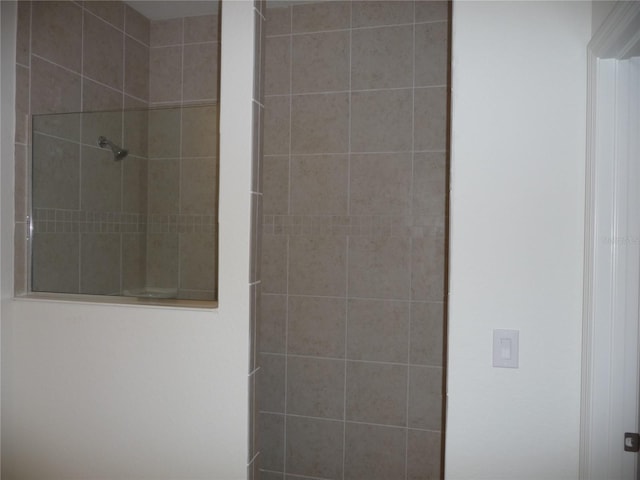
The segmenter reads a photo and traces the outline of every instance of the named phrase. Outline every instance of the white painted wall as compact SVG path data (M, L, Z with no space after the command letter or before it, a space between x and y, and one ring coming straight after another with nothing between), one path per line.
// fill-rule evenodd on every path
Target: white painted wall
M452 49L452 153L448 403L445 471L447 479L561 480L577 478L579 441L584 190L586 103L586 47L591 35L591 2L478 2L454 1ZM498 328L520 330L520 369L492 369L492 330Z
M221 80L220 211L219 309L206 311L24 300L12 300L2 312L3 360L3 479L49 480L54 478L103 480L164 479L238 480L246 478L248 446L249 268L251 144L251 106L253 58L253 1L225 2L222 13L222 76ZM13 189L11 180L2 169L1 192ZM2 201L2 231L13 229L6 217L4 197ZM2 75L13 70L12 62L5 58L3 42ZM3 235L2 268L7 259ZM6 131L3 118L3 164ZM3 1L3 41L5 32Z

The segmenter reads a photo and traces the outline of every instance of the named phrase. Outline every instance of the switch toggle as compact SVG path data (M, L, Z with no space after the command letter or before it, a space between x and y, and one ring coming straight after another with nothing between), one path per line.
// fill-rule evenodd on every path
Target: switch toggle
M518 368L519 332L518 330L511 330L497 329L493 331L493 367L512 368Z

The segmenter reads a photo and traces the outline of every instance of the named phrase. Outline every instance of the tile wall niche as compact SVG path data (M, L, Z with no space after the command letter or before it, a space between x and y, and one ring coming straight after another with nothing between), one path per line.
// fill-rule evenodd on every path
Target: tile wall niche
M149 286L178 288L181 298L215 298L216 290L209 272L215 269L215 203L215 174L210 173L216 156L215 122L201 122L202 117L216 118L217 80L217 15L175 20L180 36L171 53L181 61L175 82L175 65L168 65L169 49L155 48L167 40L157 32L162 29L122 2L22 2L18 2L16 174L16 255L15 294L27 293L27 206L31 115L73 112L86 113L65 116L62 127L33 138L34 151L37 147L49 153L58 152L53 162L70 181L69 188L62 193L44 191L43 199L33 198L34 247L41 257L34 265L34 290L110 294ZM96 146L97 135L104 135L131 151L126 159L114 164L110 153ZM185 104L209 105L182 111L178 109L146 112L149 107ZM159 247L173 246L172 259L159 261ZM168 193L163 204L157 189L166 188ZM183 196L180 187L196 178L193 183ZM189 24L189 34L182 38L182 23ZM169 86L177 88L178 94L168 99ZM205 247L209 249L208 256L195 260ZM161 136L170 125L172 138ZM172 149L160 154L159 150L168 144ZM201 186L210 181L207 195ZM171 232L174 239L158 238ZM34 171L34 187L38 181L38 172ZM40 174L46 184L46 170Z
M266 8L266 27L262 297L259 343L260 380L259 387L261 479L425 480L441 478L446 238L448 49L448 3L415 1L357 1L312 3Z

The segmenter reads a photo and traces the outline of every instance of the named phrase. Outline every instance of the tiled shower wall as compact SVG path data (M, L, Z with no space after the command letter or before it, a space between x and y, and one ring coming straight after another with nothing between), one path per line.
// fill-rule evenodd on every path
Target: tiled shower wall
M443 381L447 160L448 5L444 2L409 1L323 2L266 9L264 207L259 407L260 411L262 480L289 480L305 478L366 480L435 479L441 476Z
M53 171L68 179L71 188L48 196L46 203L33 205L36 224L35 251L41 253L34 276L37 290L107 294L146 286L179 288L181 298L215 298L216 167L218 15L195 17L152 23L122 2L24 2L19 2L17 69L16 198L16 294L27 292L26 228L29 114L100 111L112 112L68 116L51 136L37 139L47 153L57 152ZM109 152L96 148L97 135L104 135L129 149L130 155L122 162L114 163ZM180 106L190 104L209 105L204 107L153 111L139 110L152 106Z
M15 288L18 295L27 291L26 217L27 213L29 122L32 114L109 110L148 106L149 21L122 2L37 2L21 1L18 5L16 128L16 257ZM143 214L146 206L137 200L124 196L122 186L145 174L146 162L135 148L127 162L114 165L109 153L96 147L97 135L107 135L118 144L129 143L127 122L121 114L93 115L69 115L50 137L38 139L43 149L52 154L51 173L74 181L66 191L46 195L52 202L47 205L34 204L34 214L54 227L39 231L34 242L40 242L44 259L36 287L53 291L81 291L89 293L112 293L128 282L136 282L144 259L129 259L130 271L121 276L119 269L122 249L130 254L141 250L133 248L144 237L140 232L116 233L113 224L114 214ZM69 213L82 209L91 215L82 219ZM81 232L76 219L91 224L91 228ZM95 195L99 190L105 193L104 199ZM94 251L102 251L101 255L90 257Z

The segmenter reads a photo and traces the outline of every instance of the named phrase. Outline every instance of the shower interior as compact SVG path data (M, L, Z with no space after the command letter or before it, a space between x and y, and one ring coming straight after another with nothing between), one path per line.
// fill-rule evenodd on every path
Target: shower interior
M217 190L216 185L217 171L216 104L131 110L34 115L32 129L32 197L31 288L33 292L44 292L201 300L215 300L217 296Z

